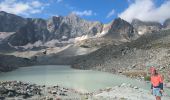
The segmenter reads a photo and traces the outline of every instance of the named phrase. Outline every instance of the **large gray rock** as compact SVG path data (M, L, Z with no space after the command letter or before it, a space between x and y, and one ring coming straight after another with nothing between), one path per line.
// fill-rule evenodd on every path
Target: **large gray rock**
M8 91L4 86L0 86L0 94L8 93L6 92Z

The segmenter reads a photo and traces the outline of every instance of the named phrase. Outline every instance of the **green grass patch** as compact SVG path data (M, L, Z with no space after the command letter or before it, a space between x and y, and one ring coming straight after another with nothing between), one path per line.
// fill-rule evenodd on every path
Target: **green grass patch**
M144 79L146 81L150 81L150 79L151 81L150 76L145 76Z

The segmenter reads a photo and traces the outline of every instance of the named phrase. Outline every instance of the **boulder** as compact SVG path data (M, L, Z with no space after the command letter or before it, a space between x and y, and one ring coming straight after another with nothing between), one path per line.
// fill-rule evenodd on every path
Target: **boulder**
M0 94L4 94L8 92L8 91L4 86L0 86Z

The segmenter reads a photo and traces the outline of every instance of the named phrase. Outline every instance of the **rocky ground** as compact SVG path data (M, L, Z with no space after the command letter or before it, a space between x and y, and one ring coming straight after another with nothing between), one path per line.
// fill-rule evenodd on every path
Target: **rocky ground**
M77 91L73 89L66 88L58 86L54 86L48 87L44 85L44 86L28 83L17 81L3 81L5 82L0 82L0 100L154 100L154 96L153 95L152 96L150 91L139 88L137 86L133 86L130 84L123 83L119 86L116 86L104 89L101 89L97 91L89 93L84 93ZM169 100L170 98L166 93L163 93L163 100Z
M94 98L97 100L154 100L155 98L151 93L150 91L139 88L137 86L133 86L130 84L122 83L124 84L122 84L119 86L117 86L105 89L100 91L99 93L95 94L94 93ZM169 100L170 98L166 93L163 93L163 95L162 100Z
M54 86L48 87L44 85L45 86L42 86L34 84L24 82L16 81L3 81L5 82L0 82L0 100L79 100L85 96L81 93L73 89L70 89L58 86Z

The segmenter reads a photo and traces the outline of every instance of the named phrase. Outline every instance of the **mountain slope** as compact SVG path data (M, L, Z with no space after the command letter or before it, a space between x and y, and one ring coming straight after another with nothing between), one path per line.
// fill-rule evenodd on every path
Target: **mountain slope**
M13 70L19 67L27 66L31 66L32 65L36 63L34 61L30 59L17 57L10 55L4 55L0 54L0 72L5 72Z
M84 55L81 59L77 59L72 66L72 67L76 68L85 69L92 69L96 70L105 71L109 72L114 73L122 72L130 70L146 70L148 65L156 65L156 67L161 68L165 68L166 70L170 69L169 65L170 63L170 52L169 54L170 48L170 30L165 30L167 31L161 31L157 33L152 33L144 35L139 38L138 39L128 43L124 43L119 45L109 45L102 48L96 51L91 53L92 54ZM166 72L167 74L169 73L167 72Z

